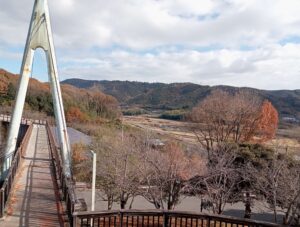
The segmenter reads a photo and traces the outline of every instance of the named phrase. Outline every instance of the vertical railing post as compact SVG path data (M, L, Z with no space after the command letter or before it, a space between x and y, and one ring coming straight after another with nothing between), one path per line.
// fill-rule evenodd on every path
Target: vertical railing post
M4 199L4 194L3 187L0 191L0 201L1 199L0 203L1 202L0 206L1 204L0 217L1 218L5 217L4 216L4 208L5 204Z
M169 217L168 213L164 212L163 215L163 227L168 227L169 225Z
M121 210L120 212L119 219L120 217L119 223L120 221L119 226L122 227L123 227L123 213Z
M74 223L70 223L70 227L77 227L77 215L75 214L73 214L73 221L72 222Z

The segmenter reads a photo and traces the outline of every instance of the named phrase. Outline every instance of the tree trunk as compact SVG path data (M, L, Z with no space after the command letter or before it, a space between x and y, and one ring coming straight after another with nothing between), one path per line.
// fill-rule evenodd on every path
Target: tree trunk
M132 209L132 207L134 200L135 197L133 196L130 204L129 209Z
M246 193L245 204L245 213L244 218L250 219L251 217L251 200L250 193L248 192Z
M120 202L120 207L121 209L125 209L126 201L122 200Z
M156 209L160 209L161 207L160 203L159 202L155 200L154 202L153 202Z
M111 210L113 205L113 197L108 197L108 210Z
M273 195L273 201L274 209L273 207L274 211L274 220L276 224L277 222L277 199L276 190Z
M168 194L167 208L168 210L171 210L172 203L171 203L171 192L169 192L169 194ZM170 190L171 191L171 190Z
M218 205L218 214L222 214L222 203L221 198Z
M277 210L275 206L274 211L274 222L277 223Z
M297 203L300 195L300 189L299 191L294 198L291 203L290 203L285 215L284 222L285 225L289 225L291 221L292 215L293 206L296 207L297 207Z
M168 201L167 208L169 210L173 209L172 208L172 206L170 202L171 201Z
M121 209L125 209L125 208L127 201L125 198L124 193L122 193L120 197L120 207Z

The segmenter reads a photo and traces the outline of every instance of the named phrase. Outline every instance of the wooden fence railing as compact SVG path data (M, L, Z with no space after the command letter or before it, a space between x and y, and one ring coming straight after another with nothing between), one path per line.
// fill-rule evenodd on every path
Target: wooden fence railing
M202 214L190 212L182 212L158 210L153 210L151 211L147 210L143 211L139 210L122 210L118 211L90 212L78 212L73 214L74 217L73 226L88 227L92 226L93 227L127 227L131 226L152 227L197 227L263 227L277 227L281 226L271 223L263 222L245 219L242 219L219 215Z

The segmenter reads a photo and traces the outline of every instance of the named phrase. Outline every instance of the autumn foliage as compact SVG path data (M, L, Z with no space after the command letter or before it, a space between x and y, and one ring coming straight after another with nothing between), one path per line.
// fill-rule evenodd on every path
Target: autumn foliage
M75 165L82 162L87 160L87 158L88 157L84 156L86 149L87 149L85 145L81 143L76 143L72 145L72 159Z
M261 141L265 141L274 138L275 135L277 130L279 118L278 120L278 113L274 106L273 107L272 103L266 100L265 100L262 105L261 108L260 117L257 124L257 130L260 140Z
M278 113L271 103L267 101L262 102L258 95L254 93L244 92L238 92L234 94L217 90L210 95L194 108L190 114L189 119L195 123L192 128L199 141L207 151L213 149L216 144L232 142L236 143L240 143L252 141L258 141L260 142L268 140L274 137L278 123Z
M118 101L113 97L105 94L99 91L81 89L68 85L61 85L63 99L67 122L100 122L104 119L112 120L117 119L120 115L120 110ZM44 113L50 116L54 115L52 94L51 96L50 87L49 83L42 83L35 79L31 78L29 82L25 106L25 111L27 110L37 112ZM0 104L2 107L9 106L13 106L19 76L12 74L0 69Z
M75 107L70 107L66 114L66 120L69 122L86 122L87 120L87 116L83 113L82 112L79 108Z

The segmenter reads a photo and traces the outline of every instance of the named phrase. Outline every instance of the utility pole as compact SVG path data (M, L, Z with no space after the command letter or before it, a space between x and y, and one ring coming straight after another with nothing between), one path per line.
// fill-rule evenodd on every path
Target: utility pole
M93 160L93 164L92 179L92 193L91 208L92 213L95 209L95 195L96 179L96 166L97 156L95 152L91 150ZM94 220L95 219L91 218L91 226L94 226Z
M95 209L95 194L96 178L96 166L97 156L95 152L93 151L91 151L93 158L93 166L92 181L92 198L91 211L94 211Z

